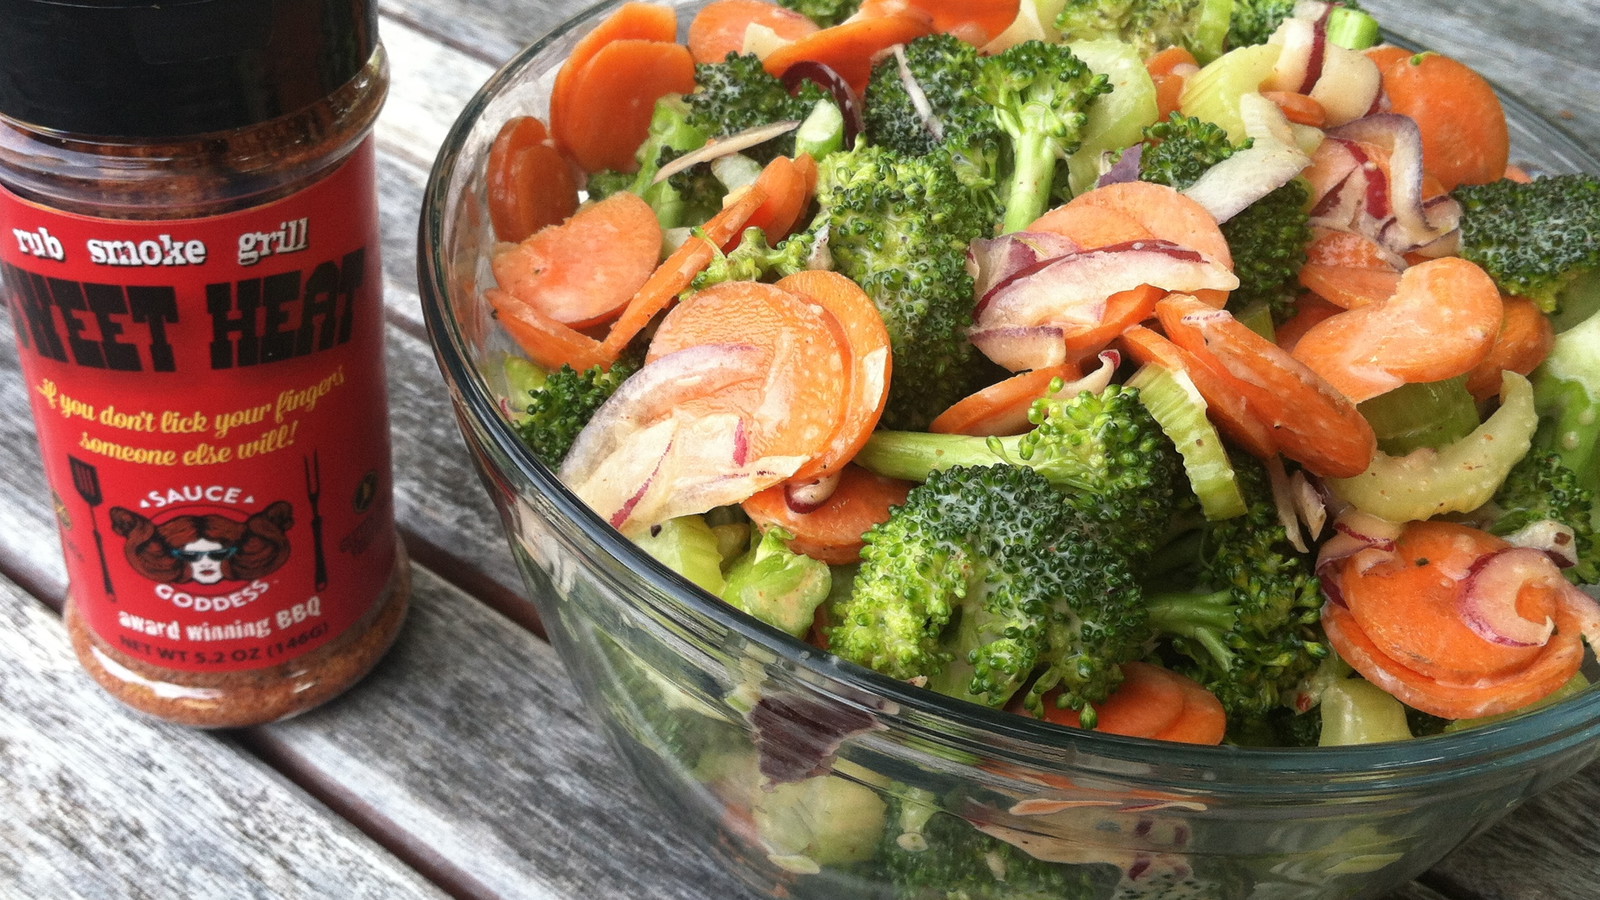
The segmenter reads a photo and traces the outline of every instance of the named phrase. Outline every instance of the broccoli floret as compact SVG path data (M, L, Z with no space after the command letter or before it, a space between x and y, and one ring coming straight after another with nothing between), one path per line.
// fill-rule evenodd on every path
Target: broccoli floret
M589 200L599 200L622 191L631 191L636 183L636 174L614 170L602 170L588 174L584 187Z
M820 27L827 27L841 23L855 13L861 4L861 0L779 0L780 5L805 15Z
M1228 308L1237 315L1257 306L1266 307L1275 322L1282 322L1292 315L1298 291L1297 273L1306 260L1306 249L1312 238L1308 209L1309 195L1303 183L1295 179L1268 193L1220 225L1229 246L1241 286L1229 295ZM1141 178L1182 190L1194 184L1207 170L1250 145L1250 140L1238 146L1230 144L1226 130L1216 124L1173 112L1167 120L1147 126L1140 161Z
M903 59L891 54L875 66L865 94L864 135L869 142L912 156L946 153L963 182L976 190L991 191L998 179L999 149L1004 142L991 105L972 89L980 81L988 61L970 44L952 35L939 33L918 38L904 46Z
M1035 695L1061 685L1063 702L1078 707L1103 699L1120 680L1118 664L1136 657L1142 649L1143 608L1131 568L1038 472L1025 468L1000 464L935 471L884 521L867 532L860 566L849 596L833 607L828 647L837 655L900 679L925 679L929 689L989 706L1002 706L1038 671Z
M877 863L884 880L893 886L893 900L1081 900L1102 895L1118 879L1112 866L1069 866L1041 861L1011 844L977 830L972 823L942 810L909 826L899 825L906 818L896 813L896 805L891 802L889 824Z
M992 106L996 123L1009 140L1010 168L1004 188L1002 231L1020 231L1040 216L1059 194L1056 164L1079 148L1090 103L1112 89L1106 76L1095 73L1065 45L1032 40L1019 43L988 59L977 90L983 101Z
M710 138L722 137L755 127L788 120L803 121L809 116L817 103L828 96L821 88L808 80L793 96L780 79L768 73L756 55L730 53L724 62L696 64L696 89L684 98L688 106L687 124L703 131ZM794 137L792 132L741 152L763 164L780 155L793 155Z
M1578 487L1600 499L1600 310L1579 324L1556 335L1551 351L1532 377L1535 403L1541 420L1533 442L1534 449L1558 454L1563 465L1575 474ZM1600 521L1600 505L1593 510L1592 518Z
M1313 238L1308 211L1309 192L1301 181L1293 180L1262 196L1220 226L1229 247L1240 286L1230 294L1227 306L1237 317L1256 306L1266 307L1275 323L1283 323L1296 312L1295 301L1299 294L1298 273L1307 260L1307 247Z
M1505 178L1488 184L1460 186L1452 195L1462 204L1460 255L1486 269L1503 292L1533 299L1547 314L1561 311L1564 289L1583 275L1600 270L1600 176L1589 174L1553 175L1522 184Z
M1243 147L1230 145L1227 131L1219 125L1174 111L1167 119L1147 126L1144 131L1144 141L1139 161L1141 179L1182 190L1194 184L1206 170L1226 159Z
M1495 535L1508 536L1543 522L1554 522L1572 529L1576 565L1564 570L1569 579L1580 584L1600 583L1600 549L1597 545L1593 518L1596 505L1595 493L1581 486L1578 473L1566 466L1558 454L1534 450L1512 468L1493 499L1483 513L1489 515L1484 527Z
M831 258L834 269L856 281L874 302L885 321L891 342L894 373L883 421L893 428L920 428L972 388L980 359L965 334L972 321L975 285L966 267L966 250L971 240L989 233L994 210L962 185L949 165L940 156L910 157L863 143L850 151L832 153L820 163L817 199L819 212L805 231Z
M1229 8L1233 5L1227 0L1068 0L1054 21L1063 41L1074 41L1113 38L1133 44L1143 59L1168 46L1185 46L1203 63L1221 54L1223 40L1227 33Z
M521 369L521 389L510 401L513 408L522 410L513 423L515 431L537 459L553 468L557 467L570 449L575 438L595 412L638 367L634 360L626 357L607 369L597 366L580 372L567 365L548 373L529 363Z
M775 247L769 244L763 229L752 227L745 230L736 246L725 254L718 248L711 262L693 280L687 293L697 292L713 285L727 281L753 281L774 280L809 268L816 236L808 232L800 232L782 241Z
M1195 559L1195 583L1181 590L1150 590L1147 598L1151 626L1172 652L1169 666L1201 683L1218 696L1233 722L1245 722L1284 706L1300 683L1314 672L1328 653L1318 627L1322 599L1312 557L1293 548L1278 514L1267 473L1261 463L1242 455L1236 462L1236 474L1247 505L1243 515L1201 524Z
M1163 542L1170 522L1194 496L1181 486L1186 483L1181 455L1147 408L1138 399L1138 390L1112 384L1099 394L1084 392L1072 398L1046 398L1035 402L1028 417L1034 428L1023 435L990 438L882 430L873 435L856 458L857 463L882 475L916 481L926 480L935 471L955 466L981 466L1002 462L1039 471L1086 521L1098 523L1130 559L1142 559Z

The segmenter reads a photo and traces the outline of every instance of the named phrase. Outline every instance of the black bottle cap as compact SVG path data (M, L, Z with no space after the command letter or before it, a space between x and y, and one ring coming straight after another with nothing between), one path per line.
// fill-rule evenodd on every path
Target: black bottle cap
M99 137L150 138L189 136L236 129L296 112L317 102L354 77L372 56L377 42L376 0L0 0L0 114L33 127Z

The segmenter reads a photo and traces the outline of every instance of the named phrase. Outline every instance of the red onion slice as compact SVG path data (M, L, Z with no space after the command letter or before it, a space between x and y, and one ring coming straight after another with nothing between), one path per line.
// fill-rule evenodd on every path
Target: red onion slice
M785 120L765 125L752 127L722 138L714 139L702 147L676 158L661 166L651 183L659 183L702 162L708 162L735 154L759 145L796 129L801 123L797 120Z
M1381 554L1393 555L1403 526L1350 507L1336 517L1333 523L1333 535L1320 546L1316 563L1317 574L1322 577L1332 565L1366 550L1377 550L1379 555L1374 555L1364 562L1366 568L1382 559Z
M1016 274L1046 259L1058 258L1082 250L1080 246L1065 236L1049 232L1013 232L994 238L978 238L969 245L967 253L967 270L973 277L976 285L975 296L982 299L997 285L1012 278Z
M1300 149L1287 120L1278 106L1260 95L1252 93L1240 97L1239 110L1251 145L1210 168L1183 193L1200 204L1220 223L1225 222L1253 203L1298 176L1311 162L1311 157Z
M1127 148L1100 176L1095 183L1097 187L1140 180L1142 160L1143 142Z
M1577 564L1576 536L1573 528L1569 525L1552 520L1542 520L1530 524L1512 534L1503 536L1506 541L1514 546L1532 549L1545 553L1560 568L1569 568Z
M1600 648L1600 601L1584 591L1562 579L1558 601L1564 616L1575 621L1580 633L1591 649Z
M1363 231L1395 252L1403 254L1439 240L1459 226L1460 206L1452 201L1434 203L1425 206L1422 195L1423 176L1421 135L1416 122L1407 116L1391 113L1382 113L1355 120L1330 131L1330 137L1376 145L1389 151L1389 176L1386 186L1388 208L1380 210L1369 202L1367 214L1380 222L1392 215L1396 224L1390 228L1385 222L1378 233ZM1374 185L1382 178L1372 178Z
M784 493L785 503L791 511L800 514L815 512L824 505L838 487L840 480L840 473L836 472L818 479L798 484L791 482L785 484Z
M1017 272L1000 282L982 298L975 316L979 327L1077 323L1098 324L1108 296L1148 284L1169 291L1191 292L1202 289L1234 290L1239 281L1232 272L1200 253L1163 240L1141 240L1078 252L1042 261Z
M969 330L969 340L978 350L995 363L1012 372L1043 368L1066 362L1065 331L1060 326L1035 325L1031 326L996 326Z
M1485 640L1498 645L1516 647L1543 646L1554 631L1554 621L1548 618L1542 623L1536 623L1521 616L1517 609L1518 595L1525 584L1554 581L1566 585L1565 580L1547 556L1536 550L1514 547L1488 554L1475 562L1464 581L1459 597L1459 606L1463 621L1469 628Z

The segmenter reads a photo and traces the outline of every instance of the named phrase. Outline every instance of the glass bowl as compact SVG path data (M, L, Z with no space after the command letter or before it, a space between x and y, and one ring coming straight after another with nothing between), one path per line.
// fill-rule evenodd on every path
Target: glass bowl
M765 895L801 898L892 898L890 869L949 867L947 878L975 878L971 897L1112 898L1156 895L1213 898L1356 898L1377 896L1410 880L1522 801L1572 775L1600 755L1600 688L1534 713L1470 731L1403 742L1332 749L1273 750L1182 745L1076 731L948 699L842 661L726 607L641 551L607 525L525 450L502 413L503 361L515 349L496 324L481 289L492 283L484 171L489 146L501 123L515 114L544 115L555 71L578 39L616 6L585 11L511 60L473 97L450 132L428 182L420 231L419 276L426 321L466 444L497 508L532 601L586 702L641 782L698 843ZM1600 171L1573 139L1510 100L1517 163L1533 171Z

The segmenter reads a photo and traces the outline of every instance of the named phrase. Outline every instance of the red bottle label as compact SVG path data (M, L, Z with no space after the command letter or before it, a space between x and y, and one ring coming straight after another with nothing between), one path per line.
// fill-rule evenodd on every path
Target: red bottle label
M333 175L294 195L245 211L189 220L129 221L64 214L0 190L0 288L12 316L45 468L53 491L74 599L86 623L111 646L155 666L194 672L262 668L308 652L342 633L372 608L385 587L396 558L383 350L383 315L373 147L370 137Z

